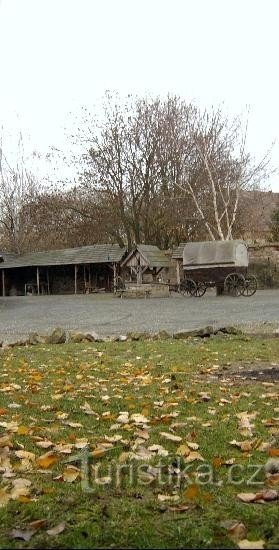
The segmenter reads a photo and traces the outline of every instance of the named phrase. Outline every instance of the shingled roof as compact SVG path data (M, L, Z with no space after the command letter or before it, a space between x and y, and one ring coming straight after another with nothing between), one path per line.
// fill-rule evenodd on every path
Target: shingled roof
M86 246L75 248L48 251L44 252L35 252L18 255L4 255L4 261L0 266L5 269L20 267L36 266L48 266L78 264L119 263L123 258L126 252L126 248L122 248L117 244L105 244L101 245L96 245Z
M172 259L181 259L183 258L183 254L184 248L187 243L180 243L178 247L174 250L172 255Z
M121 265L125 265L127 261L131 258L137 250L144 258L151 269L154 267L170 267L170 262L167 256L158 247L154 245L149 245L141 244L136 246L132 252L127 256Z

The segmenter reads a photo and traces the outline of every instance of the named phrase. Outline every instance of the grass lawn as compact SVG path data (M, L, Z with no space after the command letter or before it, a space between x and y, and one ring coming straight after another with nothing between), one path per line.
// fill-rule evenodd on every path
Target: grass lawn
M232 364L239 362L278 362L279 340L248 338L241 336L217 337L206 339L87 344L44 345L6 350L0 357L0 548L97 548L102 547L145 548L238 548L239 538L262 542L265 548L279 548L279 500L244 503L236 496L241 493L257 493L278 489L279 475L267 479L263 466L270 457L279 455L279 383L243 379L231 375ZM221 526L225 520L234 520L243 524L240 537L238 527ZM221 380L216 377L216 371L223 373Z

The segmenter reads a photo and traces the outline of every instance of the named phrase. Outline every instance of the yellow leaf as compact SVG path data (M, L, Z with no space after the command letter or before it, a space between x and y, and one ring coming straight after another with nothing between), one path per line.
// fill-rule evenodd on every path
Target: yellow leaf
M186 445L181 444L177 449L176 452L177 457L178 456L187 457L190 453L190 448Z
M26 426L23 425L19 426L17 431L18 435L27 435L29 432L29 428Z
M6 486L4 489L0 488L0 508L5 506L8 502L10 498L10 495L6 493L7 489Z
M69 483L71 483L75 481L80 475L80 470L77 468L73 466L69 466L63 470L63 480Z
M189 486L184 493L184 496L188 499L193 499L197 497L199 493L199 488L197 485L193 484Z
M36 461L37 465L41 468L43 469L47 469L58 461L58 456L51 451L47 453L44 453L46 454L40 456Z

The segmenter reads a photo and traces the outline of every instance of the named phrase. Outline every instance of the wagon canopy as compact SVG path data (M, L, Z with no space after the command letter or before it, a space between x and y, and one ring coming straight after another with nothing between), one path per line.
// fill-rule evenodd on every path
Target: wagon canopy
M183 255L183 268L186 270L191 270L199 268L220 267L224 266L241 267L248 267L248 251L246 243L240 240L230 240L228 241L215 241L195 242L187 243L184 248Z

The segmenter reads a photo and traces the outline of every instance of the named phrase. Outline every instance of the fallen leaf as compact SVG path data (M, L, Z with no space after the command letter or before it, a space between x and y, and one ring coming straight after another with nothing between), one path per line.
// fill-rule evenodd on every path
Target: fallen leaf
M46 526L47 522L47 520L45 519L41 519L30 522L29 525L30 529L35 530L41 529L42 528Z
M238 547L243 550L260 550L264 549L265 543L265 541L261 539L256 541L251 541L247 539L244 539L238 542Z
M190 453L190 449L188 445L184 445L182 444L177 448L176 453L177 456L187 457Z
M6 506L6 505L10 499L10 495L7 493L7 489L6 487L2 489L1 487L0 492L0 507L2 507Z
M74 466L69 466L63 470L63 480L69 483L71 483L75 481L80 475L80 470Z
M256 494L254 493L239 493L237 496L237 498L243 502L247 503L254 502L256 498Z
M243 523L236 520L225 520L227 521L222 521L220 525L228 531L228 536L235 542L237 542L244 539L247 534L247 530L244 524Z
M167 432L160 432L160 435L166 439L174 442L178 442L182 441L182 437L178 436L175 435Z
M35 533L36 531L32 529L14 529L10 532L9 537L12 539L19 539L28 542Z
M112 479L110 476L105 476L101 478L97 478L93 481L99 485L107 485L111 483Z
M39 467L43 469L47 469L51 466L56 463L58 459L56 454L55 454L51 451L50 451L46 453L37 458L36 462Z
M17 479L12 480L13 487L10 493L10 498L14 500L15 500L22 496L28 496L30 492L31 481L28 479L21 478L17 478Z
M186 462L189 463L197 460L200 461L204 461L204 459L199 452L195 451L192 451L185 459Z
M61 533L65 530L66 524L65 522L62 522L60 523L54 527L46 531L49 536L55 536Z
M179 496L177 495L172 495L158 494L158 496L157 497L160 502L162 502L170 500L174 501L179 500Z

